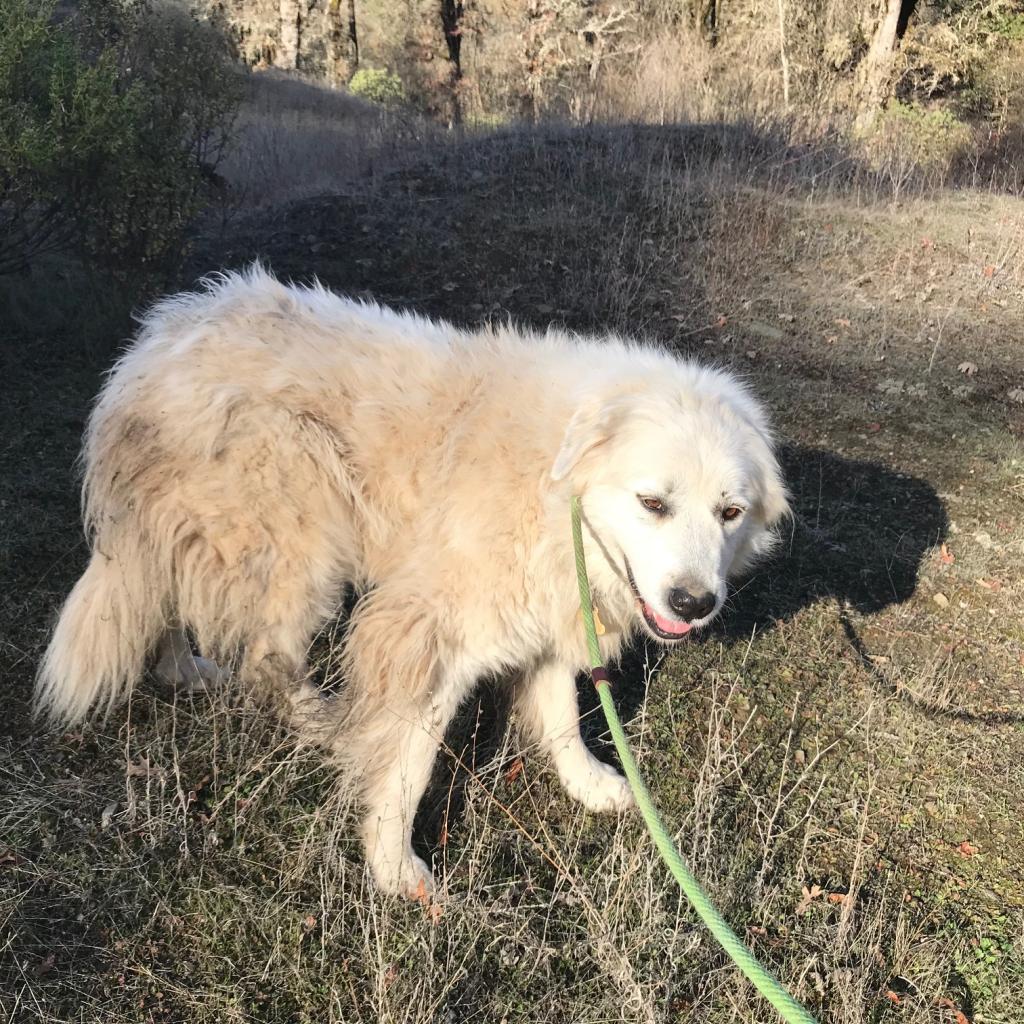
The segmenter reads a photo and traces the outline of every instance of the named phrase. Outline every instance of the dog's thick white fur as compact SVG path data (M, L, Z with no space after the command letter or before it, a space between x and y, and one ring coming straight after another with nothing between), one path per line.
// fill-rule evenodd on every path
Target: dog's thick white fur
M570 496L581 495L587 557L608 659L640 628L671 644L718 614L728 578L769 547L788 504L763 409L730 374L615 338L584 339L553 330L538 336L501 326L470 332L311 288L287 287L257 267L161 302L146 316L137 339L113 369L91 417L84 446L84 509L93 558L65 604L39 673L38 706L53 719L68 724L122 699L162 643L159 671L189 685L214 680L231 664L249 685L299 691L311 637L336 612L346 583L361 589L344 649L345 687L306 718L361 779L366 857L380 887L408 894L431 889L431 871L412 851L410 826L446 724L481 675L505 674L515 680L518 720L548 752L567 791L594 811L621 809L631 801L623 778L588 752L579 733L574 677L587 664L570 533ZM191 631L203 658L191 658L184 631Z

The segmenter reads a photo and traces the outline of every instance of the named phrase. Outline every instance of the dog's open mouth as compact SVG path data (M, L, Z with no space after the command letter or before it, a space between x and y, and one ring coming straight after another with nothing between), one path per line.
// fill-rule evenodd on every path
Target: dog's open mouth
M630 567L627 560L626 567L627 577L633 593L648 628L659 638L667 640L679 640L685 637L693 628L691 624L684 621L669 619L657 613L642 596L636 584Z

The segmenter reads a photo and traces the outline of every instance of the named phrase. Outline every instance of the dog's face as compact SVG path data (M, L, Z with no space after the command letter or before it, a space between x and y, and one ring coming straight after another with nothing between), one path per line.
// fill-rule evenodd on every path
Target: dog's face
M717 616L726 598L728 579L773 546L775 523L789 511L785 491L761 408L727 376L709 371L712 381L730 386L709 395L687 393L678 401L664 395L628 393L576 414L552 473L556 479L572 474L576 492L581 494L586 527L614 576L629 592L646 631L663 642L676 642Z

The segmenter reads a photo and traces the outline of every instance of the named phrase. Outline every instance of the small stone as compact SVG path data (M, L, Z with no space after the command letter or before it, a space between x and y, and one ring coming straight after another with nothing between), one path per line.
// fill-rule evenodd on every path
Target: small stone
M949 599L942 592L933 595L933 602L943 609L949 606Z
M986 550L990 550L993 546L993 542L990 533L982 531L974 534L973 539L980 546Z

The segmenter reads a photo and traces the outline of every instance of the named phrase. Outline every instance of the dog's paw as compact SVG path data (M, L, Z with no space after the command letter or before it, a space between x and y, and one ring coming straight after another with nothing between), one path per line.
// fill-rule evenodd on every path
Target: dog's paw
M375 859L371 866L374 879L379 889L386 893L421 902L428 903L435 898L436 887L431 868L409 848L398 862L381 858Z
M625 811L635 805L635 799L626 778L614 768L588 753L585 764L571 774L561 774L561 781L567 792L591 811L600 813Z

